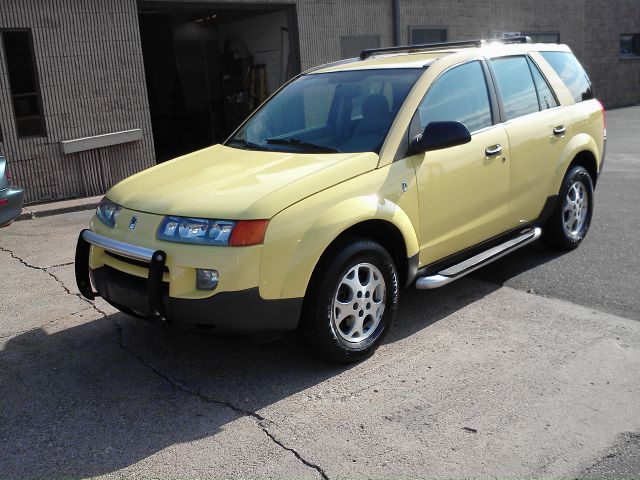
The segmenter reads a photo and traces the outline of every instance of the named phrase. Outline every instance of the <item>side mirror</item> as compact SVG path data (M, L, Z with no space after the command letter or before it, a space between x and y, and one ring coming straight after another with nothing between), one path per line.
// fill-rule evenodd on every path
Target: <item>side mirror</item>
M465 144L471 142L471 135L466 126L459 122L455 121L444 121L440 122L430 122L426 127L423 133L412 140L409 149L410 156L425 152L443 149Z

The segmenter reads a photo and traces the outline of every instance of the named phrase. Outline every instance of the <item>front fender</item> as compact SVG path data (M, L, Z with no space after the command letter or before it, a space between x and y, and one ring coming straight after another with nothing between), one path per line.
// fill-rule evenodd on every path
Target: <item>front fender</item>
M310 198L283 211L271 220L265 240L260 271L260 294L264 299L287 298L299 298L304 296L311 276L320 258L330 244L344 231L359 223L370 220L380 220L389 222L400 231L405 241L407 258L417 254L420 249L415 229L409 216L399 205L388 199L375 195L360 196L346 199L330 205L319 195Z

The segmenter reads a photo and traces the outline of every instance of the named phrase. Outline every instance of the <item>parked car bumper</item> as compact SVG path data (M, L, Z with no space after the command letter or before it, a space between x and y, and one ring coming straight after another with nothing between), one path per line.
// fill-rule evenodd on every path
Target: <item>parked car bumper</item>
M24 198L24 190L21 188L11 186L0 191L0 228L8 225L21 214Z

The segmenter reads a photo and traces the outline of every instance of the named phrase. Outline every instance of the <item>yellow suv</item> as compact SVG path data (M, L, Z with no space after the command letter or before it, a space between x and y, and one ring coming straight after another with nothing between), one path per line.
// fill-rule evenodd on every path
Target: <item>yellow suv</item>
M263 105L225 142L169 161L132 176L113 187L101 203L89 229L80 233L76 256L76 274L79 291L89 299L99 295L123 312L184 327L216 332L257 332L301 329L311 346L330 360L346 362L361 360L373 352L392 325L401 288L413 284L420 289L438 288L539 238L558 248L576 248L587 234L594 206L593 190L602 167L606 137L604 109L594 97L588 77L567 45L531 44L527 37L505 42L476 41L367 50L360 57L314 68L289 81Z

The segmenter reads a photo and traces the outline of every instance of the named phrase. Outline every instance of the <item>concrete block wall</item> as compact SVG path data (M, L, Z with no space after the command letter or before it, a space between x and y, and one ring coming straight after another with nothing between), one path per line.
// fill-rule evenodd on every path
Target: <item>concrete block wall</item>
M640 0L617 0L613 1L587 0L585 11L584 57L592 78L596 95L601 99L607 108L634 105L640 103L640 58L628 59L621 59L619 54L620 40L620 33L640 33Z
M138 21L136 0L0 0L0 28L32 28L47 131L47 137L17 139L4 53L0 45L0 126L4 138L0 151L9 159L16 183L26 186L28 202L98 194L120 179L154 164L155 160ZM401 41L409 42L409 26L447 27L449 40L489 37L500 31L540 33L559 32L562 41L572 47L591 75L597 95L608 108L640 103L640 59L621 60L618 53L620 33L640 33L640 0L573 0L560 4L555 0L401 0ZM340 37L354 35L379 35L382 46L391 46L393 41L392 0L189 0L165 0L172 3L249 4L295 5L299 36L300 62L303 69L341 58ZM142 141L71 155L60 154L59 141L123 130L141 128L144 135Z
M393 45L392 4L391 0L325 0L321 1L311 0L301 0L296 3L299 26L301 64L303 70L324 63L340 59L341 49L340 40L341 36L362 35L380 35L381 46L389 46Z
M7 157L16 184L26 187L26 202L53 200L102 193L112 184L155 163L135 0L1 0L0 5L0 29L31 28L46 127L46 137L17 138L4 52L0 42L0 125L4 140L0 145L0 153ZM68 155L61 154L59 141L126 130L140 127L144 135L142 141Z

